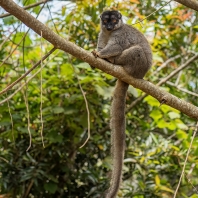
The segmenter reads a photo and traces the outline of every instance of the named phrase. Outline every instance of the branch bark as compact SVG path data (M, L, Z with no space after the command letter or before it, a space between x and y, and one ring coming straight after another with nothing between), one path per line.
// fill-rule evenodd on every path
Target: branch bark
M0 0L0 4L5 10L13 15L33 30L40 35L42 31L42 37L51 43L55 48L60 49L74 56L107 73L143 91L157 99L160 103L168 105L180 111L193 118L198 119L198 107L195 106L178 98L175 96L162 90L158 87L147 81L140 79L136 79L131 77L124 71L122 67L115 65L109 63L101 59L97 58L97 59L89 52L83 49L69 41L62 38L51 30L46 26L32 16L26 11L11 0Z
M198 11L198 1L196 0L174 0L177 2L184 5L185 6L192 9L196 11Z

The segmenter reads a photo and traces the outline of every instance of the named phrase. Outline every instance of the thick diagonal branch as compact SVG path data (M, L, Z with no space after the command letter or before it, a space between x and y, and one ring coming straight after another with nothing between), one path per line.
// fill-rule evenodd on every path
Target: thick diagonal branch
M198 11L198 1L196 0L174 0L177 2L182 4L187 7L192 9Z
M100 69L105 72L128 83L128 84L132 85L136 88L138 88L157 99L161 103L166 104L180 111L193 118L198 119L198 107L195 106L178 98L175 96L164 91L159 89L160 88L147 81L139 79L135 79L126 74L122 67L115 65L109 63L101 59L96 59L91 53L68 41L62 38L54 32L32 16L26 11L16 4L11 0L0 0L0 4L6 11L10 13L16 17L33 30L40 35L42 31L42 37L54 45L55 48L60 49L86 62L95 67Z

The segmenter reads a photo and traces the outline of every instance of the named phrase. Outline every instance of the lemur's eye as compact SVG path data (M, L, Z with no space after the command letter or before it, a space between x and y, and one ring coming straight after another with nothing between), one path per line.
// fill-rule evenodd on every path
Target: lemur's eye
M105 23L107 23L107 20L102 21Z
M115 23L118 21L115 19L113 19L112 22Z

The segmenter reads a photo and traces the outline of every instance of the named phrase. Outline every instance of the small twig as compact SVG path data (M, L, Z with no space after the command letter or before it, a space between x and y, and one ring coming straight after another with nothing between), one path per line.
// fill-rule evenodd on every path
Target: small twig
M7 59L11 56L21 43L25 38L30 30L30 28L29 28L22 38L16 46L10 53L3 61L0 65L0 67L4 64ZM37 15L36 19L37 19L45 5L46 2L46 0L45 1L45 2L42 3L44 3L39 11L39 13Z
M6 159L2 157L0 157L0 159L4 161L9 164L9 161Z
M9 114L10 115L12 130L11 128L13 140L15 146L15 141L14 132L13 128L14 130L14 125L12 116L10 106L9 101L7 101ZM7 94L6 93L6 95L7 95Z
M198 190L197 189L192 183L186 174L185 175L188 181L194 189L194 190L198 195Z
M30 124L30 117L29 108L27 96L27 92L26 94L24 90L22 90L22 92L24 99L27 113L28 127L27 127L29 135L29 145L27 149L25 150L27 151L31 148L32 136L31 137ZM27 82L24 84L27 85Z
M0 46L0 50L1 50L3 45L8 41L6 40L9 40L11 36L18 28L21 24L19 24L8 36L4 39ZM4 61L4 63L5 63L5 62Z
M184 174L186 165L190 151L191 151L193 141L195 137L198 130L198 122L197 122L193 135L192 139L191 140L190 145L188 149L186 157L184 163L181 175L176 189L174 195L174 197L172 198L176 198L177 193L180 186L181 181Z
M197 94L186 89L182 88L177 85L176 85L173 83L169 81L167 81L166 84L170 85L177 88L177 89L189 94L194 96L198 97L198 94Z
M11 65L12 67L13 63L9 62L5 61L7 62L4 62L4 64ZM3 62L1 59L0 62Z
M158 86L163 84L178 73L189 65L189 64L197 59L198 59L198 52L196 55L192 57L187 61L179 67L172 72L166 77L159 81L161 82L157 83Z
M15 85L17 84L23 79L32 71L38 66L50 55L57 49L55 47L53 48L40 60L31 68L24 74L15 81L9 85L4 89L1 91L0 90L0 95L6 92L10 89Z
M190 177L190 176L194 169L196 165L197 164L193 163L192 162L191 167L187 175L185 176L189 177Z
M25 34L24 34L22 38L19 42L20 43L16 44L15 48L11 51L9 55L4 59L0 65L0 67L7 61L10 56L11 58L11 56L21 43L25 38L28 33L30 29L30 27Z
M33 179L32 179L29 184L27 189L23 197L23 198L27 198L30 191L33 185L34 181Z
M191 167L187 175L186 173L185 175L188 181L194 189L194 192L195 190L198 195L198 189L194 186L190 180L190 176L196 166L196 163L192 163L194 164L191 164Z
M41 131L40 135L41 133L42 145L43 143L43 148L45 148L43 136L43 129L44 127L43 120L42 107L43 99L42 95L43 96L42 81L43 77L42 79L42 69L43 65L42 54L42 30L41 32L41 61L40 76L40 101L41 99L40 104L40 116L41 120L40 118L41 124Z
M26 10L30 8L32 8L44 3L48 2L46 1L51 1L49 0L44 0L39 2L26 6L24 6L23 9ZM4 18L13 14L7 13L0 15L0 18Z
M179 83L181 76L183 72L183 71L182 69L179 73L175 82L175 86L177 86Z
M171 58L167 60L163 63L160 65L162 66L160 66L154 71L152 75L154 75L164 68L171 62L172 62L177 59L181 57L181 55L176 55L176 56Z
M87 138L83 144L78 148L80 148L84 147L86 143L87 143L90 138L90 113L88 103L86 98L86 94L83 90L78 77L74 67L72 63L69 54L68 57L71 64L76 78L77 78L78 84L80 88L82 94L86 105L87 115L88 115L87 119L88 129L88 134Z
M88 116L87 120L88 124L87 122L88 126L88 134L87 138L83 144L83 145L80 146L80 148L84 147L84 146L88 141L90 138L90 114L87 100L85 94L85 92L83 90L78 78L76 79L78 79L78 83L81 91L83 95L84 100L86 105L87 114Z
M25 86L27 85L25 84L28 84L39 72L40 74L40 70L39 70L33 74L29 79L27 79L25 83L20 85L20 86L15 92L5 99L1 101L0 100L0 105L6 102L12 98L14 96ZM47 63L42 66L43 69L55 56L59 53L59 52L55 55L54 56L54 57L47 62Z
M51 12L50 8L47 4L48 11L49 9L49 14L55 29L57 34L59 34L59 31L58 31L53 18Z
M134 25L140 23L152 15L160 10L167 5L172 1L174 0L171 0L168 2L163 6L162 6L158 9L153 12L141 20L131 25Z

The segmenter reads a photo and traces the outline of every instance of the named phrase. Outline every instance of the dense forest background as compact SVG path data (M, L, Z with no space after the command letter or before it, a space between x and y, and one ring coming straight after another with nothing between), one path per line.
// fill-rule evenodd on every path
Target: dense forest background
M0 85L1 91L25 73L45 55L49 53L47 59L43 61L28 75L10 89L0 95L0 197L44 198L57 197L80 198L89 197L96 198L101 197L104 190L108 188L111 166L110 143L110 132L109 125L111 100L116 78L97 69L93 69L86 63L60 50L50 51L53 47L50 43L35 33L12 15L5 15L5 10L1 7L0 12ZM198 107L198 59L198 12L174 1L154 0L135 0L113 1L106 0L66 1L15 0L21 7L32 5L26 10L37 18L60 36L89 51L95 50L97 43L97 37L100 29L99 18L100 14L104 9L111 8L119 10L122 14L126 23L139 29L147 38L152 46L153 56L153 66L144 79L156 84L161 82L160 88ZM118 197L149 198L172 198L179 180L190 143L196 124L195 120L168 106L160 103L154 98L137 89L130 86L127 97L126 112L126 149L123 174L123 181ZM198 137L195 136L178 193L178 198L198 198ZM90 127L91 137L85 146L80 148L87 138L88 130L88 115L90 115ZM149 15L148 19L142 20Z

